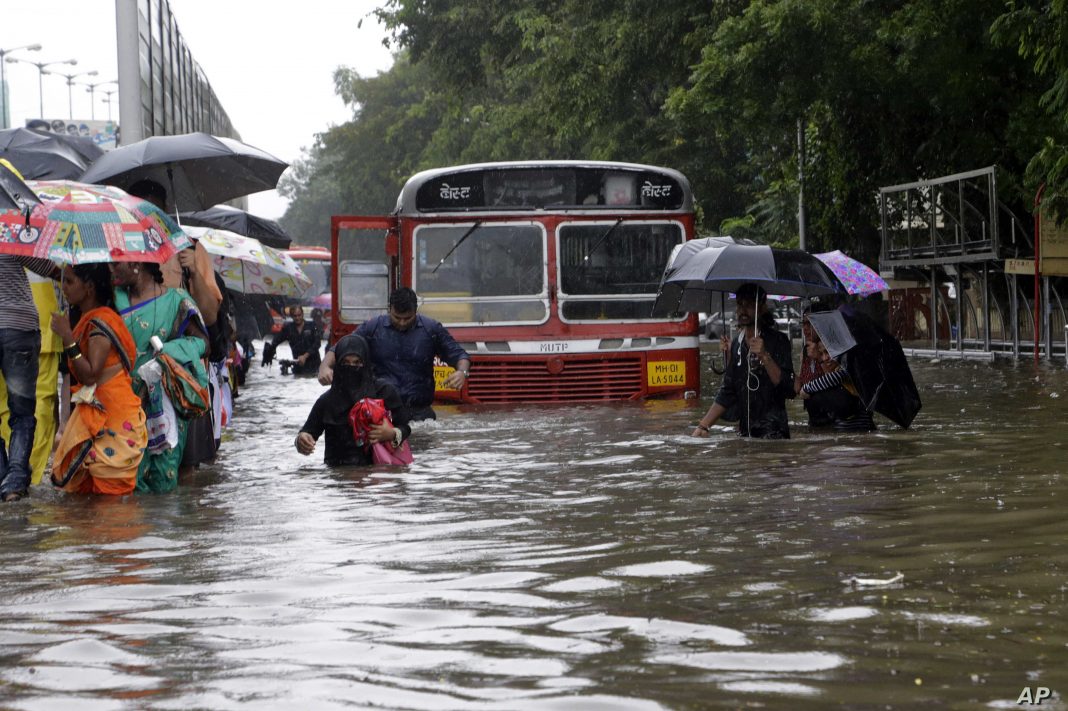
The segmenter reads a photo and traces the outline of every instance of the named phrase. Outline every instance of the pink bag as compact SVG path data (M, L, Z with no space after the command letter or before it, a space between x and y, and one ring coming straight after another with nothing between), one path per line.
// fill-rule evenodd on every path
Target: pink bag
M372 445L372 456L374 464L379 464L405 466L413 463L414 459L408 442L404 441L399 448L394 449L389 443L379 442Z

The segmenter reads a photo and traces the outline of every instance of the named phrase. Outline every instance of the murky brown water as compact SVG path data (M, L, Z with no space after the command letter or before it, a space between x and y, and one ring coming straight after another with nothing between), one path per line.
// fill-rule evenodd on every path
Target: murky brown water
M743 442L724 429L705 441L685 437L700 411L672 403L442 412L441 420L413 435L417 463L408 471L331 471L292 450L292 439L320 388L314 382L254 371L219 464L173 494L111 501L67 497L40 486L28 502L0 507L0 707L21 709L378 708L412 709L1013 708L1025 685L1068 695L1068 494L1065 487L1068 410L1068 374L1063 369L950 362L912 364L926 404L910 432L886 424L875 435L808 434L799 403L792 408L796 439L785 442ZM899 571L904 581L886 586L853 587L851 577L889 579Z

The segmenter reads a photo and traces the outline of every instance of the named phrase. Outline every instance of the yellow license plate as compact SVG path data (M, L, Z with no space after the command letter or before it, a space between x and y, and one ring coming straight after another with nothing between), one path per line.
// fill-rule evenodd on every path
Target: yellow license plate
M679 385L685 385L686 379L686 361L649 361L647 365L647 386L652 387L659 387Z
M447 366L434 366L435 390L441 390L454 391L454 389L449 387L445 384L446 379L456 370L454 368Z

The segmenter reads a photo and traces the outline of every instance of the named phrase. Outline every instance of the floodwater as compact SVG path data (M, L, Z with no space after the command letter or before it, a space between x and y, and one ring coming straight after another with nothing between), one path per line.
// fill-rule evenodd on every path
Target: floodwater
M798 403L792 405L793 441L743 442L724 428L705 441L686 437L703 408L668 403L464 410L449 408L412 436L417 463L408 470L326 470L319 450L307 459L294 452L292 439L321 387L254 367L220 460L173 494L111 500L70 497L38 486L28 501L0 507L0 707L14 709L589 709L1014 708L1024 688L1053 690L1043 708L1064 708L1068 687L1068 494L1067 485L1068 372L1062 366L913 361L925 407L909 432L886 423L873 435L810 434Z

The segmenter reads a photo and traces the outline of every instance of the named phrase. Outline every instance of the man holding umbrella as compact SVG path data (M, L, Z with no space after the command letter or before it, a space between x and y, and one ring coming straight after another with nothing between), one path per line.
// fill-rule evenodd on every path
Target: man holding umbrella
M707 437L712 426L729 413L737 414L740 435L768 439L789 439L789 429L785 401L795 396L791 346L789 338L775 328L774 320L767 310L766 293L754 284L745 284L736 291L736 322L741 330L735 339L724 347L729 353L722 383L713 404L691 434L696 437Z

